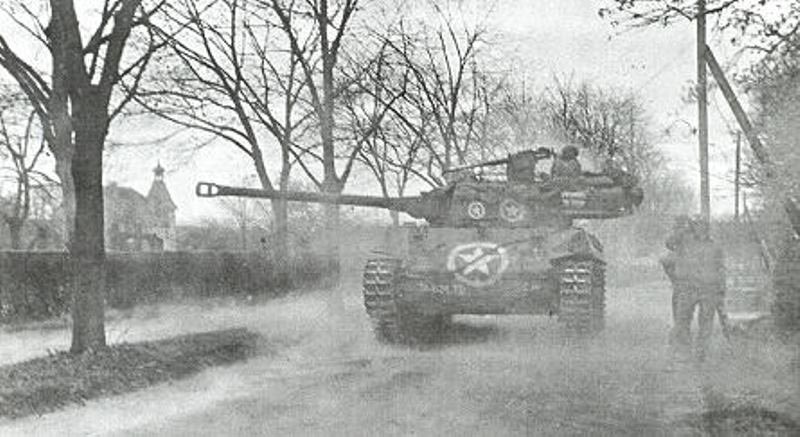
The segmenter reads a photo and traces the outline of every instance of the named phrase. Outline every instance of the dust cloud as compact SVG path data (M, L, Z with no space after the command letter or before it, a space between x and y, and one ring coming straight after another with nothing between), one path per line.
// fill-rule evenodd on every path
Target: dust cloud
M626 286L608 285L606 329L598 338L579 340L564 337L555 318L524 316L456 316L434 342L413 346L388 346L375 341L361 303L360 266L369 253L363 241L350 244L343 283L333 289L310 290L273 301L251 304L231 302L225 305L181 304L144 308L109 324L109 337L130 341L243 325L265 336L264 354L248 362L206 371L193 378L118 397L95 401L42 417L1 424L3 435L351 435L576 435L726 435L739 433L789 435L798 431L800 404L797 347L739 337L728 343L716 330L708 360L699 363L694 357L674 352L666 345L670 322L670 288L665 279L624 278ZM51 347L63 332L42 335L40 347ZM33 341L30 333L17 333L14 342Z

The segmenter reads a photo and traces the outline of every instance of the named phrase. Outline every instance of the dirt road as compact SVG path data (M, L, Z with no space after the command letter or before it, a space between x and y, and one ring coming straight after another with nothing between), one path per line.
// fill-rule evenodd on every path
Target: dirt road
M417 349L383 346L374 341L360 303L357 287L345 287L336 293L322 292L258 306L231 309L211 325L241 324L259 330L271 339L283 341L284 349L234 366L208 371L194 378L115 398L97 401L49 415L5 424L2 435L186 435L348 435L719 435L727 430L718 423L735 423L749 414L764 422L780 422L800 410L797 367L792 368L792 351L754 344L741 344L730 350L718 337L710 360L705 364L671 353L664 344L669 318L669 292L664 283L609 290L608 327L601 338L588 342L568 342L561 338L554 319L527 317L459 317L440 343ZM182 313L183 324L203 321L203 311Z

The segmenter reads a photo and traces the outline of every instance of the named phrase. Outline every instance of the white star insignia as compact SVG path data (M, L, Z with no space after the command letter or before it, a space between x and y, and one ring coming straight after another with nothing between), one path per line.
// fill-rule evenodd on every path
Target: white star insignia
M463 253L458 255L466 264L462 271L465 276L477 270L485 275L490 275L490 270L489 263L499 256L496 254L485 255L484 251L480 248L476 248L471 254Z

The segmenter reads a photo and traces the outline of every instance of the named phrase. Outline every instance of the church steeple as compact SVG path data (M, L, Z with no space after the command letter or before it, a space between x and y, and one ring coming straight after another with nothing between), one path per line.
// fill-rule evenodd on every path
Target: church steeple
M160 161L159 161L157 165L153 170L155 176L155 180L163 180L163 176L165 171L163 167L161 166Z
M164 176L165 170L159 162L153 170L154 174L154 179L147 196L147 200L153 210L157 211L156 215L163 215L162 211L173 211L177 208L171 197L164 181Z

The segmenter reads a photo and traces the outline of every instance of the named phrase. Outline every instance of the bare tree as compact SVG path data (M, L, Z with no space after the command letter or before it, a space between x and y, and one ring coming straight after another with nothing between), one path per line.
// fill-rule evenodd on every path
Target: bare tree
M10 92L3 95L0 104L0 156L8 163L0 169L0 181L8 181L15 187L8 197L1 199L2 207L0 215L9 229L11 249L22 249L22 230L33 212L37 195L51 197L50 188L57 185L49 175L40 169L43 155L46 149L44 139L40 134L35 113L30 112L25 97L19 93Z
M403 122L393 117L387 117L376 131L364 141L364 146L360 149L357 160L366 167L376 180L384 197L389 197L393 195L404 196L408 184L414 176L433 185L437 185L416 169L418 155L422 148L423 139L410 130ZM390 211L390 216L395 226L399 225L399 216L397 211Z
M352 146L355 153L355 160L362 164L374 177L384 197L395 195L402 196L413 173L414 165L422 143L420 137L410 130L396 114L404 113L409 107L406 103L409 80L409 70L402 60L397 58L386 41L374 40L378 47L374 50L367 49L353 51L361 55L349 56L342 70L350 86L343 91L340 99L342 108L341 122L338 127L341 141ZM399 214L395 211L389 211L394 224L399 225Z
M174 34L178 28L184 27L179 38L169 39L169 52L165 53L162 67L152 71L152 79L146 89L139 93L139 102L150 112L179 125L209 133L226 141L250 159L261 187L268 190L287 190L292 166L298 153L294 144L309 127L311 114L301 98L306 87L305 77L300 72L299 54L293 51L287 38L281 37L275 15L265 3L233 0L218 0L201 3L187 0L170 4L162 30L165 35ZM288 231L287 201L276 199L272 203L277 260L286 260ZM276 184L269 174L267 158L276 143L280 158L280 172ZM298 42L299 52L303 54L314 39Z
M756 55L756 62L749 76L754 77L763 77L793 70L793 59L798 50L798 31L800 31L800 0L777 0L768 2L761 0L712 0L707 3L706 14L717 17L716 26L735 44ZM657 24L668 25L678 19L697 19L697 2L690 0L667 1L627 0L613 0L613 6L599 9L600 15L610 17L613 23L618 24L622 23L634 26L645 26ZM800 234L800 207L794 197L787 193L783 200L784 208L795 233ZM774 159L768 158L765 153L755 153L764 174L774 177ZM786 157L778 157L779 161Z
M697 0L610 0L610 5L599 9L600 16L611 18L613 25L628 24L635 26L645 26L657 24L667 25L677 20L685 19L694 20L698 14ZM735 7L739 4L743 4L746 0L708 0L706 8L706 14L719 14Z
M768 54L783 51L795 39L800 27L800 1L793 0L706 0L706 15L715 18L715 28L723 33L732 42L746 49L751 49L764 54ZM698 1L692 0L610 0L608 6L599 9L599 14L609 19L612 25L619 25L639 27L656 25L667 26L677 21L687 20L691 21L696 19L698 14Z
M496 124L500 124L498 128L504 130L503 139L514 147L531 147L538 139L544 123L540 114L540 96L531 90L524 78L512 77L505 78L497 87L498 95L494 104Z
M9 16L47 48L50 58L50 72L42 73L35 68L32 59L25 60L7 42L5 35L0 36L0 64L21 87L40 119L47 142L57 162L57 171L62 180L65 200L70 198L69 190L74 189L74 223L68 246L73 263L72 351L76 353L105 346L104 313L104 268L105 264L102 171L104 145L111 122L131 99L158 43L147 25L151 17L165 2L160 1L145 5L143 0L105 0L98 12L96 28L88 30L81 25L73 0L50 0L47 5L31 6L29 2L16 3ZM143 29L143 37L150 41L144 53L124 55L133 30ZM130 92L120 95L114 94L122 80L130 80L127 88Z
M520 148L530 148L536 138L537 121L531 112L537 110L524 89L515 89L510 77L506 75L497 77L477 67L472 75L472 95L470 99L473 110L470 120L473 127L469 133L474 139L472 148L482 161L487 160Z
M532 112L537 110L529 95L512 88L510 77L499 71L490 71L480 58L480 46L485 45L483 25L469 23L466 17L432 4L434 19L410 26L401 20L380 33L389 49L389 70L408 78L404 97L389 109L390 113L363 152L361 160L373 174L381 187L386 187L389 174L401 179L404 188L410 179L418 179L434 187L444 185L443 170L456 163L462 164L474 160L485 160L507 152L514 148L529 146L535 136L536 127L533 123ZM371 99L381 99L380 91L364 89Z
M233 220L239 231L239 250L244 251L257 249L256 247L249 244L250 235L249 230L252 226L264 222L262 215L263 209L258 207L258 200L245 198L222 198L217 200L220 205L229 215Z
M427 23L420 29L411 29L401 21L386 39L411 72L412 81L408 93L408 102L417 109L405 115L394 111L409 126L422 132L420 128L431 124L436 141L424 141L425 153L421 155L427 161L428 177L441 181L437 175L455 163L464 164L480 136L478 125L478 115L483 103L481 93L480 74L477 57L479 47L483 42L484 29L481 24L473 25L460 16L456 16L432 4L435 24ZM415 120L409 116L418 116Z
M340 56L343 40L349 29L350 21L358 6L358 0L345 0L338 2L323 0L316 2L305 2L300 6L293 0L287 3L280 0L271 0L270 6L279 19L281 28L289 40L291 49L299 63L307 85L311 104L317 119L322 153L323 177L320 182L311 172L307 171L309 177L321 186L322 191L334 194L340 193L343 188L342 179L346 179L351 167L350 162L346 163L345 173L341 176L336 171L336 153L334 141L334 113L338 89L335 82L335 77ZM313 45L305 45L304 41L314 41Z
M344 105L348 113L347 124L344 129L350 131L350 139L363 138L362 147L356 150L358 161L363 164L376 179L384 196L388 196L393 184L396 194L402 195L410 178L418 178L433 187L443 184L439 172L434 170L433 160L428 158L438 152L435 127L430 112L415 89L411 65L398 47L406 45L408 40L391 41L397 29L390 28L379 33L382 40L375 69L364 69L366 77L351 82L355 91L350 93L351 98L345 100ZM360 65L364 61L352 59L350 65ZM395 223L398 215L392 213ZM383 108L389 109L384 115ZM392 105L386 104L391 99Z
M800 89L797 85L797 79L800 75L800 40L792 43L794 49L786 52L778 66L772 57L765 58L744 79L744 83L750 92L755 108L757 129L769 139L770 152L775 157L772 169L756 162L749 165L748 179L755 191L760 193L767 207L771 209L787 208L777 200L787 197L794 200L795 206L800 203L800 182L796 176L800 168L800 154L797 150L797 138L798 132L796 118L800 112ZM794 210L796 219L800 221L800 211Z
M322 192L334 195L340 194L351 174L357 157L367 138L371 137L378 128L380 122L400 96L398 95L384 101L381 109L371 117L369 125L360 137L337 142L337 123L342 122L337 116L337 110L341 110L340 98L351 88L353 77L342 74L341 63L345 43L357 29L352 26L353 15L359 10L360 4L358 0L333 0L303 1L261 0L269 5L278 18L281 29L288 39L293 54L297 60L304 79L307 98L313 112L318 142L304 148L300 166L306 175ZM334 205L327 205L324 210L328 241L327 248L331 271L338 271L338 248L339 208ZM323 170L320 178L314 169L319 167ZM318 145L322 153L313 153ZM337 170L337 162L342 164L341 171ZM370 38L365 34L361 34L361 38Z
M623 90L598 88L586 82L577 84L569 80L555 79L555 84L546 89L541 104L544 127L550 134L564 143L577 145L603 159L612 158L645 181L653 171L663 163L663 159L652 144L648 128L648 120L641 100L636 94Z

